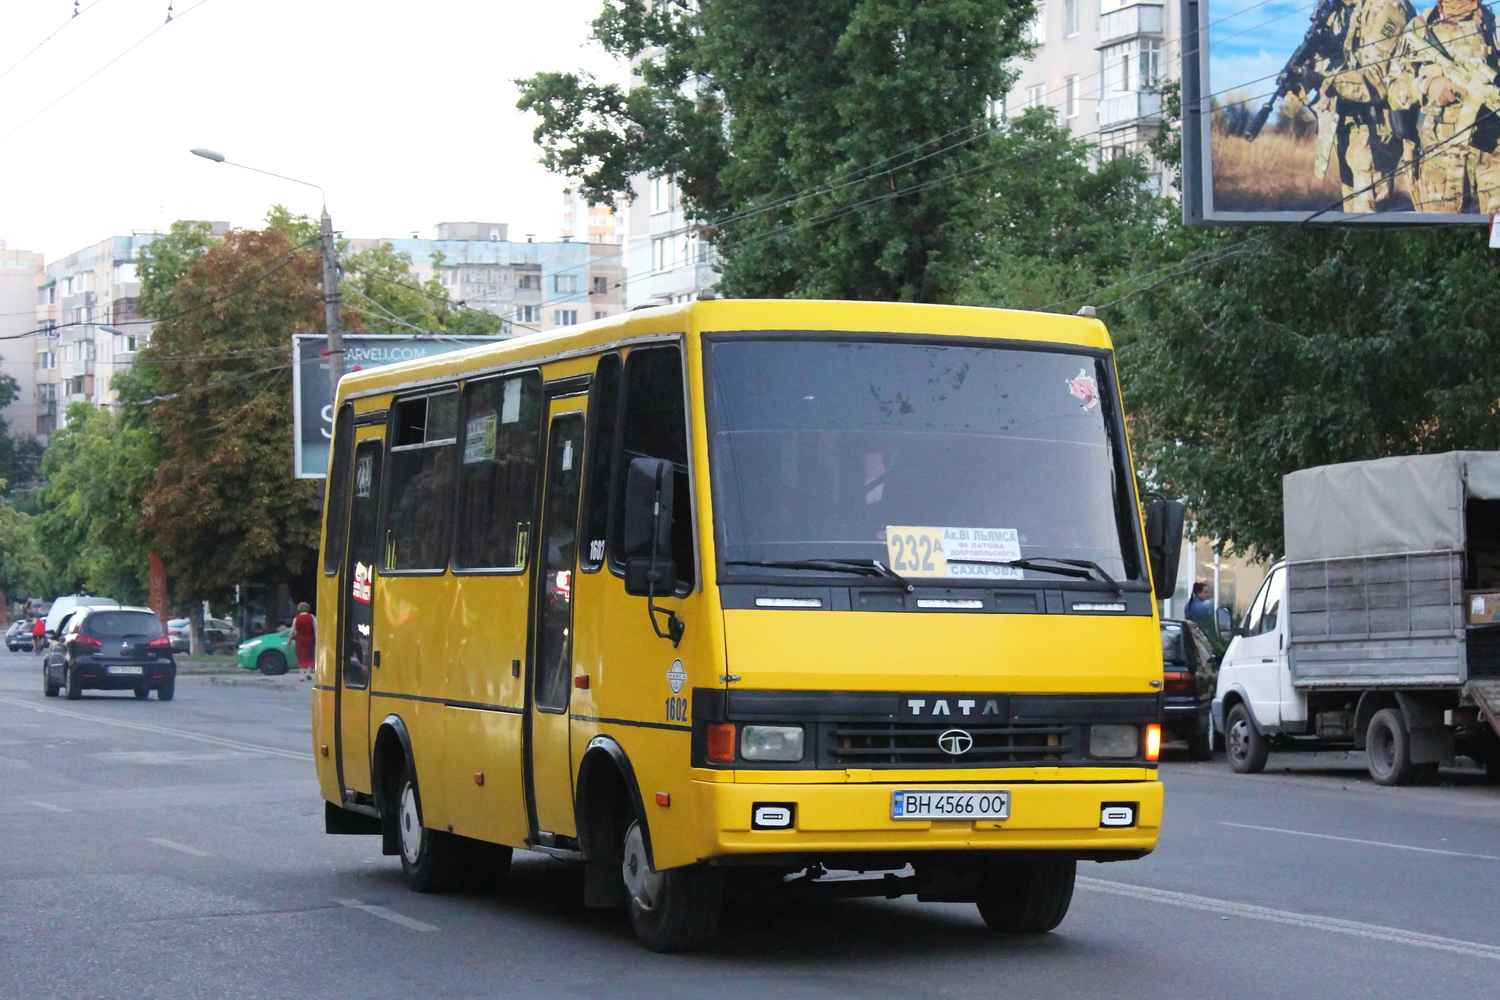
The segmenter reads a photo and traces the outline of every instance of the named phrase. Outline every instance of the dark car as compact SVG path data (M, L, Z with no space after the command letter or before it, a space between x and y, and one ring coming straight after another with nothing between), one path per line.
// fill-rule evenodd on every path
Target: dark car
M33 619L23 618L11 623L5 634L5 642L10 651L15 652L33 649Z
M1211 705L1216 687L1219 657L1198 624L1183 620L1163 619L1160 624L1163 659L1163 737L1184 740L1193 760L1208 760L1211 754Z
M154 688L162 701L173 700L176 669L170 643L155 613L145 608L119 607L85 607L67 616L43 660L44 694L54 698L64 688L69 699L77 699L85 688L133 691L137 698L146 699Z

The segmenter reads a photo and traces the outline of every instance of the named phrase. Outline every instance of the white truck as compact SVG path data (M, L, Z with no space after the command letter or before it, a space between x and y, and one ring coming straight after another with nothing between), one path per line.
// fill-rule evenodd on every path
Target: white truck
M1269 751L1351 748L1365 751L1369 772L1379 784L1398 785L1432 777L1441 763L1462 754L1486 765L1490 778L1500 778L1500 452L1462 451L1323 466L1294 472L1283 479L1286 558L1274 564L1239 625L1221 663L1211 713L1234 771L1255 774L1265 767Z

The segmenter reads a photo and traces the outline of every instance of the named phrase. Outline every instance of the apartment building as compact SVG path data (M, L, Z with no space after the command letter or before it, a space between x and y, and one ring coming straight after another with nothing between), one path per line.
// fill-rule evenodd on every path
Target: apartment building
M626 274L625 307L629 308L691 301L711 293L718 279L713 247L700 236L685 214L678 188L669 177L652 178L643 174L632 178L633 196L626 214L625 268Z
M10 249L0 240L0 373L13 379L17 386L16 396L0 413L9 432L16 437L33 434L36 420L36 357L32 332L35 328L36 294L44 273L44 256L30 251Z
M118 396L111 385L115 374L129 367L137 350L149 342L153 322L139 315L135 305L141 289L135 267L139 250L158 236L154 232L112 237L45 265L34 299L35 336L31 340L35 363L35 401L34 434L45 445L53 432L64 425L67 406L80 400L99 405L112 404Z
M1055 108L1057 119L1075 134L1097 146L1101 161L1143 151L1160 124L1161 113L1160 84L1180 76L1180 14L1178 5L1151 0L1039 0L1037 17L1028 31L1036 49L1032 59L1016 66L1018 80L1003 102L1002 113L1011 115L1039 104ZM1160 186L1160 171L1152 164L1154 182Z
M608 205L589 204L575 188L569 187L563 190L563 217L561 233L561 240L597 244L622 244L625 236L624 226L626 203L623 197Z
M438 223L436 239L350 239L349 249L356 252L386 243L410 258L413 276L420 281L436 278L452 301L501 316L507 336L549 330L614 315L622 310L623 267L617 244L567 241L547 242L509 240L509 224L482 222Z

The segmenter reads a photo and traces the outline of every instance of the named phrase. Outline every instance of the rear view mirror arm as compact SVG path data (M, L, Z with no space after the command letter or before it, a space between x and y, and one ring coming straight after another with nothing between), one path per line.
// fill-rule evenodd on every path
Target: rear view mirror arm
M677 648L685 631L685 625L671 609L661 608L654 603L656 587L662 574L658 568L660 532L653 529L652 535L651 570L648 574L647 610L654 632L658 637L668 639L672 642L673 648ZM660 467L657 472L654 512L659 518L664 474ZM665 632L658 622L657 613L665 614L667 619Z

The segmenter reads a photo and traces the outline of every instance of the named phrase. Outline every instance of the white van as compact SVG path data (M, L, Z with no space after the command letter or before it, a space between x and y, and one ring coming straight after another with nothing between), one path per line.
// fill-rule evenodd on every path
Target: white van
M48 634L55 634L63 616L80 607L119 607L118 602L114 599L77 594L55 598L45 618L45 628Z

